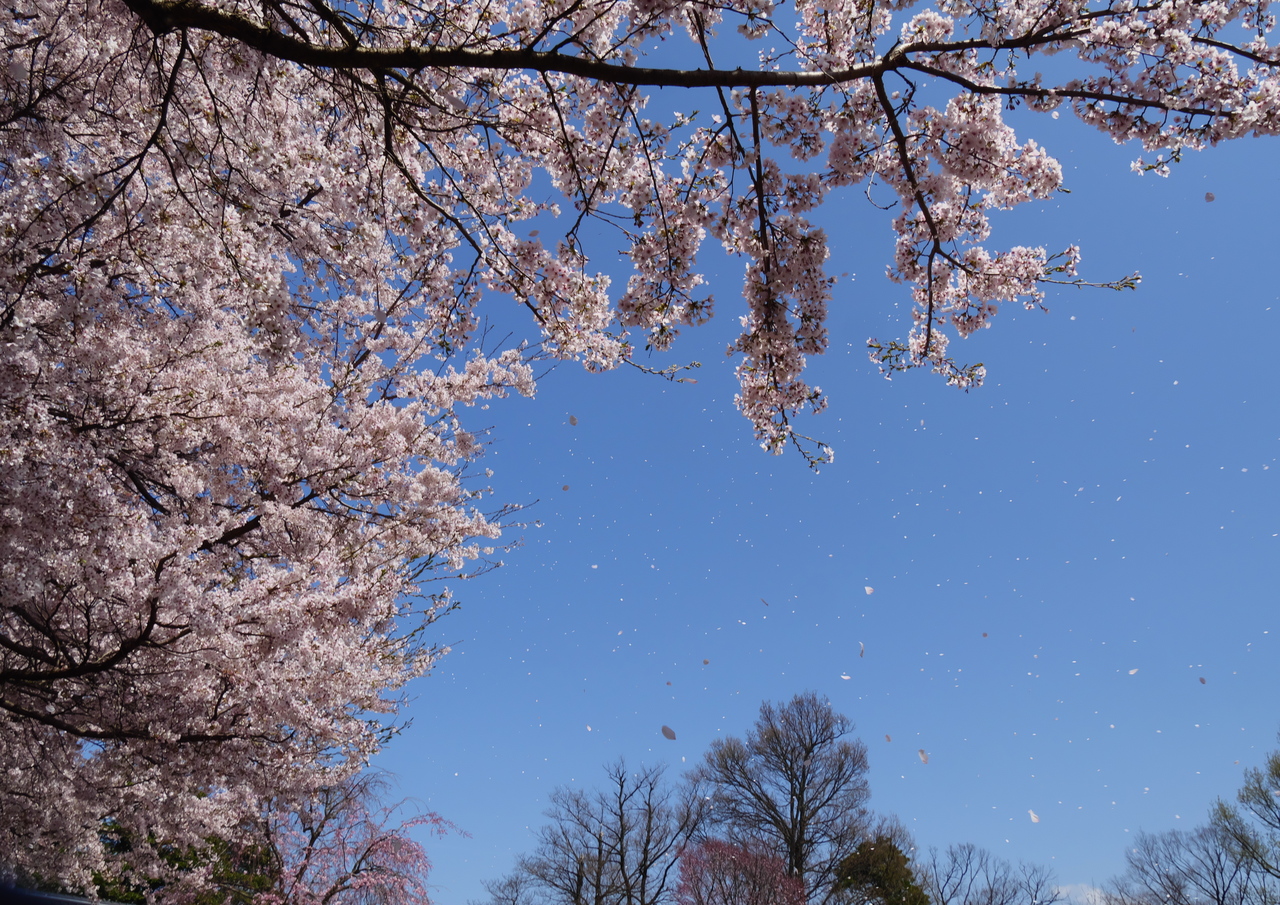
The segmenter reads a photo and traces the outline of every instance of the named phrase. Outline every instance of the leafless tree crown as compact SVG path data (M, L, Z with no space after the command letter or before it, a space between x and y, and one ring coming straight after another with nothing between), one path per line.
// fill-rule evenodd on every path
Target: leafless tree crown
M803 879L810 902L824 903L833 899L836 867L864 839L869 823L866 747L860 740L847 738L855 727L848 718L833 711L828 701L812 692L798 695L784 705L763 703L757 721L744 739L731 737L713 742L694 778L711 800L712 819L731 839L765 845L785 861L789 875Z

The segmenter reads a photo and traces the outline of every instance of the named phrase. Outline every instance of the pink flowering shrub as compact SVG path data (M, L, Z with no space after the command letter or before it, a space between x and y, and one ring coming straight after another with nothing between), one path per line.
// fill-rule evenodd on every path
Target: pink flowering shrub
M676 891L676 905L805 905L806 899L804 884L800 878L787 875L783 859L762 850L749 849L716 839L710 839L685 850L680 862L680 881Z

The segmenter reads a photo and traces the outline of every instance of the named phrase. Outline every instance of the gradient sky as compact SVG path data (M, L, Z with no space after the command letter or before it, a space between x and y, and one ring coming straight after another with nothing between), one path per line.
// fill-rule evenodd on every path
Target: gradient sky
M960 360L986 363L988 385L965 395L923 371L885 381L865 358L865 338L905 336L909 296L882 276L893 249L888 217L854 192L826 209L836 286L830 354L810 363L831 407L799 427L836 447L836 462L815 475L797 455L765 455L734 408L732 366L723 351L738 329L740 264L709 246L701 258L718 294L719 317L678 341L668 361L702 360L696 384L673 384L629 370L596 376L566 364L543 379L536 400L509 399L471 417L493 427L488 455L496 501L529 504L504 568L454 589L464 606L435 627L455 650L412 688L411 725L378 760L404 794L466 831L428 842L438 903L464 905L529 849L553 787L597 785L605 762L668 763L675 778L716 738L747 731L762 703L814 689L854 721L870 752L871 805L901 818L922 847L968 842L1053 868L1061 884L1099 884L1120 870L1129 833L1191 827L1278 743L1280 673L1277 350L1276 213L1280 206L1277 142L1253 140L1189 156L1168 180L1129 172L1136 153L1064 117L1011 120L1061 160L1071 194L997 217L990 247L1081 244L1084 276L1103 281L1141 270L1139 291L1066 290L1049 294L1050 313L1004 309L990 329L952 347Z

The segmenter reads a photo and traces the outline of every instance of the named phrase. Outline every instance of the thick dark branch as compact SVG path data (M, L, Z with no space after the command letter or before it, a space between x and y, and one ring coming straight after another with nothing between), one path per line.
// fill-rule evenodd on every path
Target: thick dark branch
M198 549L202 550L211 551L215 545L221 544L232 545L236 540L258 528L261 522L261 515L255 515L244 523L236 527L229 529L219 537L202 543Z
M96 659L90 659L60 667L53 667L45 669L33 668L12 668L0 670L0 687L13 683L48 682L78 678L110 671L128 658L141 647L155 645L152 637L158 625L159 607L158 601L154 596L148 599L147 620L132 637L122 639L114 651L107 655ZM40 655L39 659L48 659ZM9 704L2 704L7 709Z
M162 485L143 476L137 469L129 467L126 463L115 457L108 457L111 462L123 470L138 493L152 509L164 515L169 515L171 511L158 500L147 485L152 483L169 493L173 493L173 488Z
M1017 84L1006 86L979 83L947 70L923 63L906 60L894 60L892 65L886 65L886 70L910 70L948 81L974 94L1046 99L1079 100L1147 108L1190 115L1217 116L1225 113L1221 109L1177 106L1158 99L1145 98L1134 95L1119 95L1104 91L1063 87L1047 88L1034 85Z
M899 45L880 58L859 65L822 71L723 69L684 69L628 66L559 52L517 48L485 50L461 47L420 46L374 47L352 44L350 34L344 35L347 46L320 45L280 33L243 17L179 0L125 0L127 6L158 34L177 29L207 31L231 38L273 57L305 65L337 70L464 69L558 73L616 85L700 88L827 87L877 76L900 69L911 69L953 82L975 93L1040 97L1059 97L1152 107L1188 114L1217 115L1223 111L1205 108L1182 108L1154 100L1085 89L1047 88L1027 85L1003 86L980 84L940 68L913 61L912 54L946 54L982 50L1011 51L1061 46L1063 42L1080 36L1081 30L1057 26L996 42L978 37L939 42L915 42ZM1197 39L1198 43L1213 45L1261 62L1261 58L1238 47L1210 39ZM1083 16L1081 21L1103 17L1105 10Z
M32 709L16 702L0 697L0 710L50 727L75 737L100 741L147 741L156 739L152 732L141 729L94 729L62 719L55 715ZM246 736L227 733L189 733L176 737L179 744L222 742L232 741ZM269 736L257 734L247 737L270 741L276 741Z
M734 70L691 70L626 66L555 52L517 49L480 50L431 46L376 47L340 47L317 45L272 31L243 17L177 0L125 0L127 6L158 34L183 28L211 32L233 39L276 58L310 66L340 70L443 69L458 68L567 74L613 84L662 87L711 87L824 86L864 78L885 68L879 61L830 72Z
M933 259L941 249L938 238L939 232L923 192L920 188L912 163L906 135L902 129L882 79L878 77L874 81L878 100L889 124L906 181L933 237L933 247L926 260L928 296L927 324L924 344L921 355L926 357L931 342L934 311L933 296Z
M1192 42L1221 49L1249 60L1255 63L1267 66L1275 66L1279 61L1276 57L1276 51L1272 50L1271 56L1259 54L1229 43L1206 37L1192 37Z

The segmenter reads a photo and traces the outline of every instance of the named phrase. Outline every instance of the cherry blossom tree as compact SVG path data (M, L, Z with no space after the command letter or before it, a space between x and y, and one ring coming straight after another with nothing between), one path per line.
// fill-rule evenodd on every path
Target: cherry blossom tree
M680 863L680 881L676 891L676 905L803 905L806 901L804 884L798 877L788 876L783 860L765 851L736 846L722 840L710 839L689 848L683 854Z
M826 349L827 239L806 217L835 190L862 183L890 210L899 244L889 274L912 287L919 322L906 341L872 342L873 356L889 369L930 364L959 387L981 382L982 367L957 365L947 354L948 332L964 336L987 324L1001 302L1038 303L1046 282L1074 282L1079 249L985 248L991 212L1050 196L1063 184L1059 164L1033 140L1020 141L1003 119L1004 109L1068 110L1117 140L1141 142L1140 170L1164 173L1184 152L1236 137L1276 132L1273 26L1268 2L1161 0L888 3L800 2L790 14L771 0L565 0L551 4L512 0L463 11L448 3L353 4L133 0L113 4L35 6L10 12L9 134L46 137L10 159L40 161L41 176L66 165L66 180L14 182L34 193L17 209L21 238L10 253L22 284L74 277L100 257L83 243L110 231L98 212L128 205L133 222L145 216L131 189L172 180L185 205L219 198L217 225L262 233L258 250L277 249L267 274L300 267L290 298L334 281L355 295L383 287L386 313L396 324L418 305L432 345L465 345L483 291L510 294L534 314L548 351L604 369L629 361L636 343L665 348L681 327L707 319L713 305L695 265L701 243L710 236L746 260L739 405L772 450L796 439L790 418L822 397L803 380L804 357ZM616 294L586 253L589 224L613 224L635 272ZM710 114L646 118L648 87L702 89ZM685 67L645 65L661 44L686 40ZM321 247L376 249L372 256L319 268ZM521 225L540 214L556 214L554 243ZM71 120L44 112L75 105L81 89L90 100ZM103 263L93 279L120 281L126 274ZM543 173L564 201L532 189ZM66 139L57 158L37 153L60 136ZM153 271L183 263L154 257ZM235 260L247 250L233 243L223 249Z
M1142 144L1137 169L1164 174L1185 152L1242 136L1274 134L1280 121L1273 15L1266 0L800 0L788 9L769 0L379 0L15 0L0 17L0 665L0 863L82 889L109 858L97 832L107 818L136 838L194 842L223 833L271 797L326 786L355 773L391 730L401 688L440 653L422 631L452 603L424 582L473 568L501 525L464 472L481 448L462 420L465 408L506 392L532 393L531 354L575 360L595 370L636 363L639 348L662 349L714 310L697 258L708 238L744 261L737 401L764 447L826 458L792 423L824 398L804 377L805 358L827 348L828 242L811 213L838 192L863 186L898 238L889 273L915 300L910 336L869 344L886 371L927 365L964 388L982 382L983 366L956 363L947 342L988 325L1001 303L1040 304L1047 283L1079 284L1077 248L985 247L993 212L1052 196L1063 183L1051 154L1004 123L1006 109L1071 113L1116 140ZM529 311L535 347L496 347L484 341L483 312L503 296ZM651 87L697 91L699 114L647 113ZM621 245L632 273L615 287L598 256Z
M461 474L477 443L458 423L457 408L511 390L531 393L530 371L519 350L437 361L455 327L419 320L425 294L466 302L446 267L421 243L411 265L375 226L398 201L382 196L357 147L331 156L327 137L299 119L307 90L263 68L243 82L222 50L202 61L190 45L165 63L167 40L147 38L127 9L15 7L2 13L6 56L1 121L0 308L0 764L0 867L72 889L86 889L113 858L99 831L105 819L134 841L131 862L146 876L163 873L167 862L148 840L179 847L226 836L265 801L334 785L359 769L392 731L403 683L427 671L440 649L424 632L452 603L450 592L427 581L475 569L502 521L481 511L483 492ZM253 211L309 166L319 170L288 205L280 194L274 225ZM298 215L321 178L329 188L321 220ZM169 75L152 83L156 64Z

